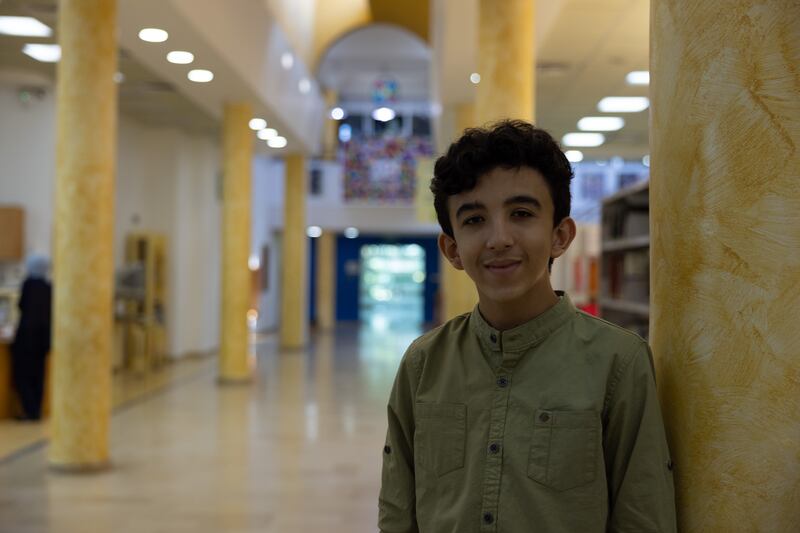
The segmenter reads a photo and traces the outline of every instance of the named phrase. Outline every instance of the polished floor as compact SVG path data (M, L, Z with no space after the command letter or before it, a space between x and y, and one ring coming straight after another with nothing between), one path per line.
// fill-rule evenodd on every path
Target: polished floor
M281 352L273 335L255 339L254 383L243 386L217 386L214 358L174 366L186 368L139 396L122 402L114 413L111 428L112 469L94 474L61 474L50 471L46 464L47 447L40 439L47 431L39 427L40 436L32 442L17 439L18 448L0 455L0 532L114 533L193 532L359 533L376 531L381 454L386 426L385 405L397 365L406 347L421 330L380 330L346 324L333 333L314 335L308 349L300 352ZM14 428L0 424L0 442L5 442Z

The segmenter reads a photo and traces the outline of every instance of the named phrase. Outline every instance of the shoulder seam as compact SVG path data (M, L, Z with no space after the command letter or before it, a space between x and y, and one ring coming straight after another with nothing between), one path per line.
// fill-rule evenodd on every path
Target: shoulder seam
M636 345L618 368L604 400L603 413L607 413L608 407L611 400L614 396L618 385L622 377L631 365L631 363L635 360L637 351L643 344L646 345L646 342L637 335L635 336L639 338L641 342Z

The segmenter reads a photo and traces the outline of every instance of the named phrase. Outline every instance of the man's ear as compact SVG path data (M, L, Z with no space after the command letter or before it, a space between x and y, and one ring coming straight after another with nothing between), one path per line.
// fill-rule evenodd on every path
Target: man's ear
M552 237L551 256L553 258L557 258L561 256L566 252L576 235L576 225L574 220L569 217L565 217L553 231Z
M464 270L463 265L458 250L457 244L454 238L440 232L438 239L438 245L440 250L447 260L451 263L453 267L459 270Z

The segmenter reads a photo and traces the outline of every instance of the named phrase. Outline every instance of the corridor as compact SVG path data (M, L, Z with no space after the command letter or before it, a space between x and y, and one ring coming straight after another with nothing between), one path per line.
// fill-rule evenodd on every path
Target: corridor
M280 353L276 336L266 335L256 339L254 382L248 386L217 386L215 358L206 358L191 371L161 389L121 406L114 413L111 424L112 468L90 475L59 474L46 468L46 446L30 447L30 451L0 460L0 533L145 532L311 532L350 533L375 531L381 455L385 429L385 404L401 354L420 331L377 331L351 324L341 326L334 334L313 336L308 350ZM6 436L0 428L0 442Z

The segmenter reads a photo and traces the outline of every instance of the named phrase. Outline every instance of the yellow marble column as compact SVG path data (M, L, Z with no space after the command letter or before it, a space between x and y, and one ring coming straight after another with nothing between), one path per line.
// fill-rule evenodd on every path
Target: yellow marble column
M795 0L699 2L692 0L653 0L651 6L651 271L652 275L651 340L655 355L660 394L674 460L680 532L687 533L715 531L797 531L800 518L800 338L796 312L800 307L800 5Z
M338 104L338 95L336 91L332 89L326 89L324 93L326 109L325 125L323 131L323 159L330 160L336 160L338 144L338 121L330 118L330 111Z
M443 302L443 319L447 320L460 314L472 311L478 300L478 295L474 283L464 271L455 269L443 256L441 262ZM471 103L462 103L456 107L456 124L453 141L461 136L464 130L475 125L475 105Z
M55 208L53 386L51 436L48 461L53 469L73 471L95 470L106 467L109 461L109 426L111 406L111 361L113 310L112 303L115 151L117 135L117 91L113 79L117 63L116 0L62 0L59 5L58 32L62 56L57 68L57 150Z
M475 118L478 125L504 118L524 119L530 121L534 119L535 86L534 81L535 68L534 61L534 0L479 0L479 27L478 72L482 78L477 87Z
M302 155L292 155L286 158L284 216L284 231L283 236L280 334L282 348L295 349L301 348L306 345L307 327L307 242L305 222L305 209L307 182L305 171L305 163Z
M326 230L317 240L316 284L317 288L316 311L317 325L322 330L331 330L335 325L335 276L336 254L336 236L332 231Z
M251 203L253 137L248 125L252 112L250 105L245 103L230 103L225 105L223 125L223 210L222 247L222 295L221 340L219 366L219 383L235 383L246 382L251 378L248 362L248 340L247 315L251 293L251 273L248 267L250 248Z

